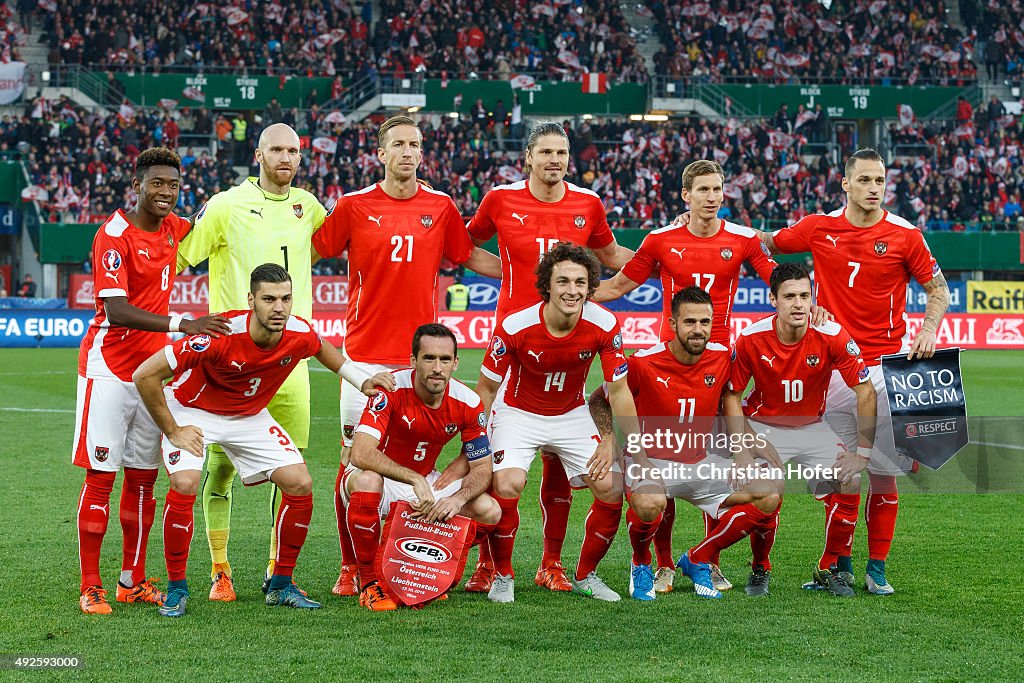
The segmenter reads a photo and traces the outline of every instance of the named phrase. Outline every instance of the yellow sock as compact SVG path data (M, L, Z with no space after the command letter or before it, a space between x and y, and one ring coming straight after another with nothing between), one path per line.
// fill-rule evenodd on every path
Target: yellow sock
M229 568L227 550L230 532L230 529L211 529L207 531L208 542L215 574L218 566ZM230 575L230 569L226 572Z

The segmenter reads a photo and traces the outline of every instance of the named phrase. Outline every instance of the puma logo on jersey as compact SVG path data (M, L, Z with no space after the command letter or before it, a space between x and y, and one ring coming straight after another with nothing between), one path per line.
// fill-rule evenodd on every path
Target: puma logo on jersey
M368 220L375 223L380 227L381 227L381 222L383 215L376 217L371 216L367 216Z
M687 250L684 248L682 249L670 248L670 252L677 255L681 260L683 257L683 253Z
M538 362L540 362L540 356L544 353L542 352L535 352L531 350L527 350L527 354L534 357L537 361Z
M106 277L113 279L116 284L119 284L118 278L119 274L115 273L107 272L105 274Z
M306 524L294 523L293 526L297 528L300 528L308 530L310 525Z
M108 515L108 511L106 506L97 505L93 504L90 504L89 509L92 510L97 510L101 512L106 516Z
M260 210L252 209L248 211L252 214L258 215L261 219L263 218L262 214L263 208L258 209Z
M176 523L172 523L171 527L183 530L187 533L191 533L191 530L193 522L188 523L190 524L185 525L181 525Z
M146 256L147 260L151 259L148 248L144 249L138 249L137 251L139 255Z
M512 217L518 220L523 227L525 219L526 218L529 216L527 215L520 216L518 213L512 213Z
M244 367L245 362L230 361L231 365L236 367L239 371L242 371L243 365Z
M508 538L510 539L514 537L514 531L513 533L505 534L499 534L495 533L494 536L497 538Z
M883 497L879 497L879 504L899 505L898 504L898 500L888 500Z
M371 533L375 533L377 529L377 525L373 525L369 527L367 527L357 524L353 524L354 528Z
M769 364L769 366L773 368L773 361L775 360L776 356L769 358L765 355L761 354L761 359L765 361Z
M658 377L656 375L656 381L663 384L667 390L669 384L669 379L671 378L665 377L666 378Z
M611 544L614 537L615 536L609 537L604 535L598 532L594 532L594 535L603 540L607 543Z
M402 418L404 422L406 422L407 426L411 429L412 425L416 418L411 419L404 415L402 415Z
M832 242L833 246L837 248L837 244L839 237L834 237L828 234L826 234L825 238L831 242Z

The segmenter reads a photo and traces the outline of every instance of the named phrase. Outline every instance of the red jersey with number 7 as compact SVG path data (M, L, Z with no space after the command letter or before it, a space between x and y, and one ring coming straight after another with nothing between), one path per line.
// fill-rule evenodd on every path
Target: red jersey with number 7
M845 207L832 213L809 215L794 225L774 233L774 245L783 253L810 252L814 259L814 273L817 304L828 309L859 345L866 363L875 365L881 355L900 352L907 334L907 319L905 311L907 286L911 277L923 285L941 272L920 230L906 220L885 211L879 223L866 227L853 226L846 218Z
M301 360L319 353L323 341L309 322L294 316L289 318L280 340L271 348L262 348L256 345L248 330L251 311L230 311L222 314L229 319L230 333L216 338L204 334L189 336L165 347L165 355L175 375L170 386L176 399L181 405L221 415L244 416L257 414L265 408L288 376Z

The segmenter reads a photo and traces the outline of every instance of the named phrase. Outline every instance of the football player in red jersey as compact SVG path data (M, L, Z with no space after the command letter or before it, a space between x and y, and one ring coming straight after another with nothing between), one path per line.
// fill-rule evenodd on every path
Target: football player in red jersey
M284 429L268 414L267 405L299 361L314 356L328 369L343 375L369 394L371 386L394 387L393 378L385 372L369 379L322 339L308 321L290 315L292 300L291 278L280 264L263 264L251 274L249 310L226 312L229 333L216 339L204 334L190 336L154 353L132 375L144 405L162 433L163 462L171 480L163 515L164 548L169 580L168 592L159 614L175 618L184 615L189 595L185 574L194 521L193 511L207 443L220 443L247 486L272 481L282 490L283 499L275 523L279 539L266 605L311 609L321 605L305 596L292 582L292 574L312 516L312 482L301 453ZM162 382L173 377L174 381L165 390Z
M489 277L500 277L501 269L497 257L473 245L453 199L418 182L416 174L422 157L422 134L413 119L400 114L385 121L378 131L378 158L384 166L384 181L343 196L330 212L320 230L313 235L313 245L320 257L336 257L348 250L350 292L343 353L369 374L405 367L408 360L406 344L418 326L436 320L438 305L438 272L443 257ZM333 591L337 595L354 595L358 590L355 560L344 556L350 550L341 485L354 432L366 403L356 387L342 383L340 403L344 445L335 488L335 502L343 559L342 570Z
M707 598L722 597L712 582L710 558L742 537L718 532L735 527L766 540L754 545L754 570L747 586L747 595L768 595L768 574L755 568L767 561L781 499L780 487L769 482L752 484L735 493L724 476L733 466L727 459L707 453L708 437L712 437L722 394L728 380L731 365L729 347L709 341L713 324L712 295L694 284L677 292L672 299L669 320L674 339L634 353L629 359L628 385L636 403L642 435L670 431L686 439L678 446L646 450L647 460L627 458L626 477L628 492L627 527L633 551L630 576L630 594L635 600L654 600L656 593L650 546L669 498L684 498L717 520L698 549L693 575L696 595ZM591 411L604 436L612 433L611 415L603 387L594 392L590 400ZM627 446L626 453L636 450Z
M883 209L887 169L876 151L862 148L847 160L842 186L847 195L847 205L831 213L807 216L796 224L772 234L761 234L770 249L785 253L810 252L814 258L816 302L830 309L860 348L876 392L880 424L868 468L870 485L865 507L869 554L865 582L870 593L889 596L895 591L886 578L885 565L894 534L899 503L896 477L912 470L913 463L895 451L888 404L879 358L884 354L907 353L908 358L933 356L936 345L936 334L949 303L948 285L919 228ZM856 398L838 375L833 375L825 417L850 450L857 447ZM907 284L912 276L928 292L924 320L912 341L909 337L905 307ZM852 558L844 555L839 557L838 568L852 574Z
M619 596L596 575L596 567L609 548L618 527L622 505L622 477L610 440L602 441L584 400L586 376L594 359L599 356L604 376L609 385L609 400L616 417L625 421L627 431L635 431L635 405L624 380L628 369L622 351L622 337L614 314L589 300L599 281L599 265L592 252L581 246L559 242L543 258L536 269L536 285L543 301L508 315L499 325L486 353L476 389L489 413L501 382L507 381L503 404L495 407L489 425L494 467L492 494L501 507L502 517L489 539L496 574L488 596L493 602L514 602L514 584L511 560L515 536L519 525L518 499L525 485L527 472L538 448L556 453L572 485L589 487L595 498L587 516L585 536L572 586L574 592L606 601L619 601Z
M745 328L737 340L729 387L723 399L723 412L728 417L746 416L749 427L772 446L781 462L794 461L805 467L811 492L826 505L826 546L808 588L822 589L841 597L853 597L852 574L837 567L838 556L850 554L860 497L860 472L867 467L875 436L876 394L856 343L836 321L817 326L809 324L812 295L810 275L801 264L788 263L778 266L772 274L770 300L778 312ZM826 398L836 375L856 395L859 430L856 452L850 452L829 425L821 419L826 409ZM740 400L751 378L755 385L745 401ZM754 572L770 570L770 563L759 569L756 565Z
M73 444L73 463L87 470L79 502L77 518L81 577L80 609L89 614L111 613L99 572L99 556L109 517L109 501L117 470L125 469L119 515L123 532L122 569L116 596L119 602L162 603L163 595L146 576L145 565L148 538L155 514L154 484L160 464L159 431L142 406L130 376L140 363L165 344L167 331L217 335L228 331L223 317L209 315L193 321L167 315L179 241L189 232L190 222L171 213L178 199L181 159L166 148L148 148L138 156L132 185L139 198L132 210L116 210L98 230L92 246L96 314L80 347L76 429Z
M495 320L500 323L508 313L540 301L533 280L537 262L556 242L563 241L590 247L603 265L618 270L634 255L632 251L617 244L607 222L605 209L597 193L565 181L570 157L569 140L562 126L554 121L535 125L527 138L525 166L529 174L528 180L493 187L484 197L467 229L478 246L497 235L502 275ZM542 453L543 471L540 494L544 536L543 557L535 578L535 584L557 591L571 591L571 584L564 570L561 557L572 498L572 490L557 457L550 453ZM487 542L480 546L480 561L465 587L468 592L488 592L494 573ZM454 476L451 472L442 474L442 483Z
M411 501L426 521L446 521L458 513L478 522L477 540L489 534L502 513L496 501L486 493L491 481L490 447L485 430L486 416L480 397L471 389L451 376L458 366L457 341L453 333L443 325L432 323L418 327L412 339L411 369L395 371L396 390L382 392L368 402L354 436L350 463L342 480L347 498L347 519L358 563L361 582L360 604L372 611L394 610L397 604L385 595L377 579L374 565L380 542L380 521L394 501ZM442 448L458 433L470 466L466 476L443 487L436 484L440 474L434 467Z

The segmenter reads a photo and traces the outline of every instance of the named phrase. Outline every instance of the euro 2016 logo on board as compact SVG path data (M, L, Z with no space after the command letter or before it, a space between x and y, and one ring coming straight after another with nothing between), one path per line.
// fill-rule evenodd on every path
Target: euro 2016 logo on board
M190 350L194 352L203 352L210 346L211 340L210 336L205 334L200 334L188 338L185 342L185 350Z
M180 461L181 455L181 450L176 450L168 454L168 461L171 466L177 465Z
M114 249L108 249L102 257L101 262L104 269L111 272L116 271L122 266L122 258L119 252Z
M97 446L94 451L95 455L95 459L99 462L104 462L108 459L109 453L109 448L105 447Z

